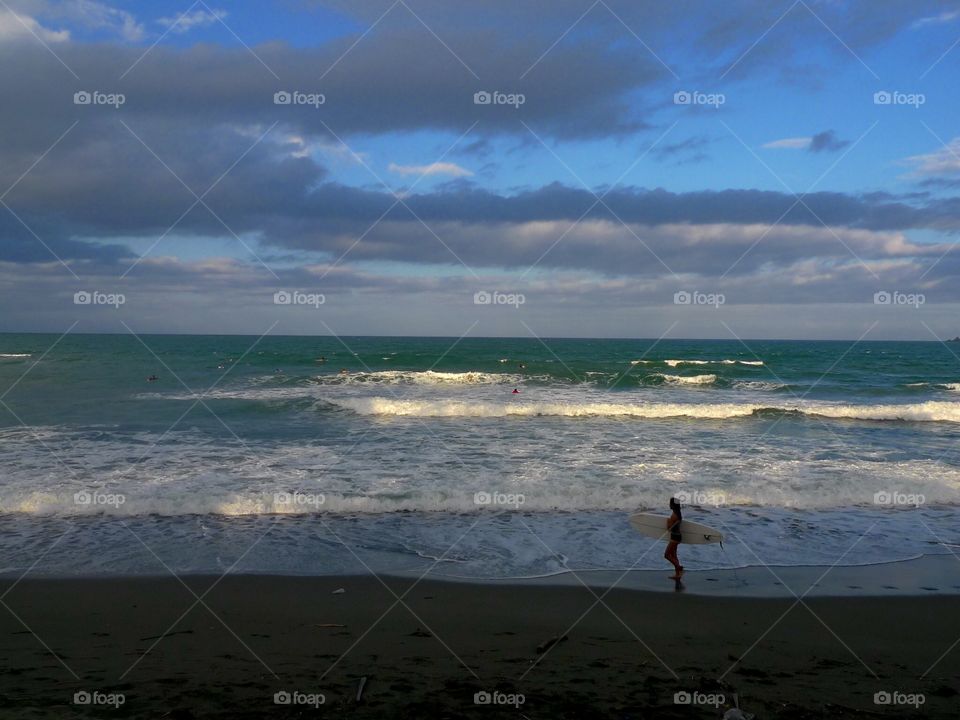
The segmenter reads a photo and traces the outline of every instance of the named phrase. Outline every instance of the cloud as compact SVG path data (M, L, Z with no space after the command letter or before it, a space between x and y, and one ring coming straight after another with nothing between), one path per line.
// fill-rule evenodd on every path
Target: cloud
M156 21L170 31L177 34L183 34L200 27L211 25L226 18L228 14L225 10L217 9L210 10L197 10L193 12L188 12L178 16L161 18Z
M19 137L63 132L63 120L74 111L60 102L80 89L125 86L131 107L144 116L181 124L200 122L266 126L278 120L294 135L330 138L329 127L348 140L350 135L434 131L462 133L475 125L465 143L484 137L512 136L532 139L522 122L546 140L622 137L651 126L656 103L629 96L662 81L666 71L649 57L641 58L634 49L608 48L598 37L575 47L557 47L537 67L537 76L518 79L518 70L532 63L529 47L520 43L504 46L496 37L467 33L456 39L456 51L484 80L476 79L437 42L421 27L395 29L351 47L350 38L338 38L319 47L299 48L276 42L251 48L264 64L257 63L246 49L203 44L180 47L161 43L144 55L142 48L110 43L63 43L57 54L84 79L82 88L70 74L51 72L48 51L37 43L23 43L16 57L4 56L0 42L0 89L23 88L22 111L0 115L0 134L15 128ZM474 104L474 93L486 87L525 93L527 102L519 107ZM313 108L274 105L273 95L280 90L324 93L322 113ZM120 82L118 76L133 68Z
M428 165L399 165L391 162L388 167L388 171L403 175L415 175L422 176L445 175L456 177L460 177L473 176L472 172L454 163L446 162L435 162Z
M920 19L913 23L911 27L917 29L933 25L940 25L950 23L959 18L960 18L960 10L945 11L937 15L929 16Z
M762 146L765 149L806 149L811 145L812 137L794 137L777 140L766 143Z
M71 19L84 26L95 29L106 29L117 34L123 40L129 42L136 42L142 40L146 34L144 27L131 13L91 0L74 0L74 3L65 3L62 12L66 18Z
M68 0L64 2L50 2L46 0L20 0L33 10L32 14L46 22L53 22L70 28L103 31L113 38L118 38L124 42L133 43L142 40L146 35L144 27L131 13L94 0Z
M828 151L833 152L849 145L849 141L840 140L833 130L826 130L809 137L797 137L787 138L766 143L762 147L766 149L795 149L806 150L814 153Z
M55 31L44 27L34 18L6 9L0 9L0 44L15 40L27 38L37 38L48 43L57 43L66 42L71 38L68 30Z
M650 153L661 160L676 159L680 162L698 162L708 158L703 149L713 142L713 139L705 136L695 136L676 142L658 144Z
M926 177L932 176L949 175L960 172L960 137L956 137L947 144L934 152L909 157L903 162L914 166L914 171L910 174L915 177L921 176Z
M821 152L828 151L833 152L841 149L849 145L849 141L841 140L838 138L833 130L826 130L816 134L811 138L808 150L810 152Z

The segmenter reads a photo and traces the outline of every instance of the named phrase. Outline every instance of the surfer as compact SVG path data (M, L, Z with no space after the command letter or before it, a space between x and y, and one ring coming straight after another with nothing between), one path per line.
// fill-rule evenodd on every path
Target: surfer
M515 388L514 388L512 392L512 394L519 394L519 390Z
M681 506L675 497L671 497L669 503L672 513L666 524L670 534L670 540L663 557L670 562L675 568L675 575L670 578L678 581L682 576L684 569L679 563L677 552L678 546L682 540L682 536L679 529L682 518Z

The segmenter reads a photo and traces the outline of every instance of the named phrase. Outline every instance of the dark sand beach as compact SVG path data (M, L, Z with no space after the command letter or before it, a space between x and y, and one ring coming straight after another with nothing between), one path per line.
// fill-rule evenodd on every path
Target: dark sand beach
M78 579L5 581L0 627L3 660L2 717L141 717L145 718L364 717L452 718L456 717L599 718L721 717L737 693L741 708L759 718L955 717L960 700L960 617L955 596L815 597L729 598L682 593L561 586L458 583L398 578L340 577L197 576L156 578ZM123 693L123 705L92 707L73 704L74 693L86 691L108 702L110 694ZM523 705L475 705L475 693L521 694ZM884 691L903 700L922 692L921 707L876 705L874 696ZM720 707L675 704L675 694L685 692L707 702L726 701ZM322 706L274 704L277 692L288 692L300 702L324 700Z

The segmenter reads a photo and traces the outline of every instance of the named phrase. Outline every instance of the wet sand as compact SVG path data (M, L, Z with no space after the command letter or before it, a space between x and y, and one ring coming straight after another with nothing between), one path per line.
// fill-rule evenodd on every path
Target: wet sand
M324 716L438 718L507 716L531 718L717 718L737 696L742 709L761 718L956 717L960 696L960 623L956 595L804 598L711 597L697 594L597 588L428 581L400 578L345 577L193 576L181 582L174 578L80 579L1 581L0 634L3 661L0 706L1 717L56 717L231 718ZM93 702L124 702L117 707L73 704L76 692L98 693ZM887 693L898 702L924 702L920 707L875 704L875 693ZM487 693L509 705L477 705L476 693ZM678 704L676 693L687 693L701 705ZM275 693L290 693L291 705L275 704ZM687 585L706 584L691 572Z

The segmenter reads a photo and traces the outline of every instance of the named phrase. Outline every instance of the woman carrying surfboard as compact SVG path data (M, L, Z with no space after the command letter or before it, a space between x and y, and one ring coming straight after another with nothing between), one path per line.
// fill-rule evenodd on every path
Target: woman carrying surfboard
M683 576L683 566L679 564L677 550L682 538L679 527L682 520L682 512L680 504L675 497L671 497L669 503L672 514L667 520L666 526L670 533L670 540L663 557L670 562L675 568L675 575L670 579L678 580Z

